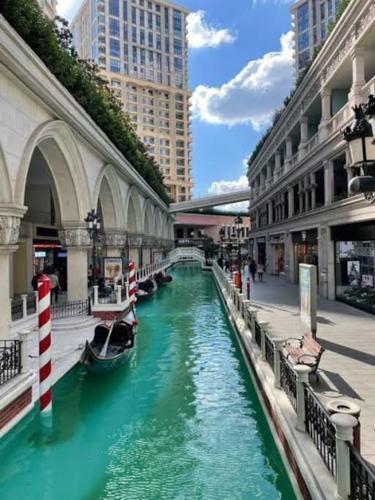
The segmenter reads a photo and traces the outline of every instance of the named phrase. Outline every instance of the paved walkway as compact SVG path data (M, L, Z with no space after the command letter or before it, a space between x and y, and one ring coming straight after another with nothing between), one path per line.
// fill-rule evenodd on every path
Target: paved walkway
M325 349L320 365L322 377L319 383L314 385L323 402L342 397L353 401L362 408L361 416L362 454L371 463L375 465L375 316L366 313L341 303L324 299L318 299L318 340ZM298 286L287 283L283 279L266 275L263 283L252 283L252 296L253 304L258 310L258 319L269 322L271 335L278 337L300 336L302 332L299 320L299 291Z

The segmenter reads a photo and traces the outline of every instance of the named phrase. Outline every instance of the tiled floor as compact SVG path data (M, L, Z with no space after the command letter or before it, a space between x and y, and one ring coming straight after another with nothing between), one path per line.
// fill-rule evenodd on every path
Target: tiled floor
M344 304L319 298L318 305L318 330L317 337L319 342L325 349L320 365L322 376L319 383L313 385L324 403L337 398L350 399L362 408L361 417L362 454L370 463L375 463L375 317ZM302 332L299 320L299 291L297 286L287 283L282 278L266 276L263 283L252 283L252 296L253 304L258 310L258 319L269 322L271 335L277 337L301 336Z

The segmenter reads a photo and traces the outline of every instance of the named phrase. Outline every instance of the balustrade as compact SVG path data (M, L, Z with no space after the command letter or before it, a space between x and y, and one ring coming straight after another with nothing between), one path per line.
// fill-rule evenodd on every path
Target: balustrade
M20 373L21 369L21 341L17 340L0 340L0 386L4 384L13 378Z

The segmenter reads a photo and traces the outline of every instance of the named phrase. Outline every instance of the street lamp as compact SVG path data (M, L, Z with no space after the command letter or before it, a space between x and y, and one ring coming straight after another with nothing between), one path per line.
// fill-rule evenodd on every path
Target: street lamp
M375 97L370 95L367 105L361 105L352 107L355 115L355 120L352 127L348 127L343 131L344 139L348 142L351 167L360 169L360 175L353 178L349 185L349 189L353 194L364 193L367 200L372 202L375 201L374 193L375 191L375 143L374 137L375 133ZM365 117L368 116L369 120Z
M243 225L243 221L242 217L238 215L235 219L235 223L237 232L238 252L238 261L239 281L239 285L240 293L242 293L242 286L241 265L241 253L240 236L242 229Z
M96 276L96 244L98 240L98 235L101 227L100 220L96 211L93 208L87 215L85 221L87 224L87 229L89 236L93 243L92 262L92 279L93 285L97 285Z

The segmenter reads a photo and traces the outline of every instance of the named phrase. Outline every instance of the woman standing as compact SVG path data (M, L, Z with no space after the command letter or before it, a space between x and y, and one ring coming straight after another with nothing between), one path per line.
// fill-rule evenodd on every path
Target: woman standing
M264 265L265 264L259 263L257 267L257 271L258 277L259 282L263 282Z

